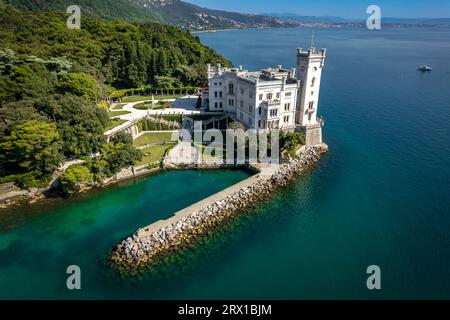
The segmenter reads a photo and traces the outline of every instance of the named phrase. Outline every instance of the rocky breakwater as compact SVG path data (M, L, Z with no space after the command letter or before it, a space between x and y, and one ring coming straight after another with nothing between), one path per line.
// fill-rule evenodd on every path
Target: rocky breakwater
M236 191L209 205L178 219L177 214L166 222L159 222L139 230L132 236L122 241L111 254L110 259L114 270L123 276L135 276L158 261L158 257L169 254L184 246L192 244L197 237L213 231L223 221L238 211L251 207L260 201L273 195L275 189L288 185L292 180L320 159L320 154L326 151L326 145L320 145L305 148L300 154L298 158L282 164L269 176L258 175L250 178L252 183Z

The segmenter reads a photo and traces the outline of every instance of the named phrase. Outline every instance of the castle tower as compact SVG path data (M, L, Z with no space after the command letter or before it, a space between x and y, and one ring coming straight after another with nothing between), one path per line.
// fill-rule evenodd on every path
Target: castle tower
M323 69L327 50L323 49L317 51L312 46L309 50L297 49L297 63L298 67L297 72L297 78L299 81L299 87L296 122L305 132L307 145L322 144L322 128L323 124L321 120L317 118L318 105L321 79L322 69Z

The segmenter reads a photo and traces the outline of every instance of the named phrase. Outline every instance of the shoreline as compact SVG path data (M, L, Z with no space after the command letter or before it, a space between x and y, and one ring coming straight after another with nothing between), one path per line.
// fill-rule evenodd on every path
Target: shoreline
M108 188L116 186L122 183L136 179L144 179L161 173L165 171L201 170L203 171L212 170L242 170L250 174L255 174L255 172L250 168L244 165L191 165L172 167L158 167L150 169L145 169L140 171L136 171L133 176L131 168L127 168L118 173L119 177L108 178L104 183L83 188L77 193L73 195L73 197L81 196L96 191L103 191ZM31 205L49 200L58 198L63 199L70 199L72 196L65 197L60 192L52 192L50 187L46 189L39 189L21 190L10 192L11 194L3 198L0 195L0 215L1 213L1 209L17 208L24 205Z
M138 229L135 233L118 244L112 251L108 258L110 266L115 273L124 278L139 276L158 262L160 258L187 245L191 245L200 235L206 232L213 232L214 227L221 224L226 218L232 216L239 211L247 209L272 196L275 191L286 186L297 177L319 161L322 153L327 152L329 146L323 144L304 148L300 151L299 158L280 165L272 174L266 174L262 171L224 190L181 210L168 219L157 221L145 227Z

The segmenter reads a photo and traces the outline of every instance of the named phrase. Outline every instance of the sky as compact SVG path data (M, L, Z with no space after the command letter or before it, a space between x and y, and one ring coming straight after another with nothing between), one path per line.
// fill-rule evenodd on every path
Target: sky
M307 16L336 16L344 18L356 19L360 18L364 19L367 17L366 10L369 5L378 5L381 9L381 13L384 17L407 18L450 18L450 0L373 0L369 1L363 0L185 0L185 1L204 7L212 9L220 9L230 11L248 13L294 13Z

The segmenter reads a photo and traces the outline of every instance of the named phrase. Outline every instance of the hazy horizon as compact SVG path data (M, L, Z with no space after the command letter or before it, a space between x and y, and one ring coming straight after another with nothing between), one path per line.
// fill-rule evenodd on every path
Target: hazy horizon
M426 2L418 0L400 0L396 1L382 0L375 1L343 0L338 1L330 0L317 0L313 1L293 0L279 0L275 3L268 0L251 1L231 0L226 1L212 0L186 0L186 2L211 9L254 14L283 14L288 13L302 16L323 17L336 17L346 19L366 19L368 15L366 12L367 7L372 4L380 6L382 14L382 17L398 19L450 19L450 0L430 0Z

